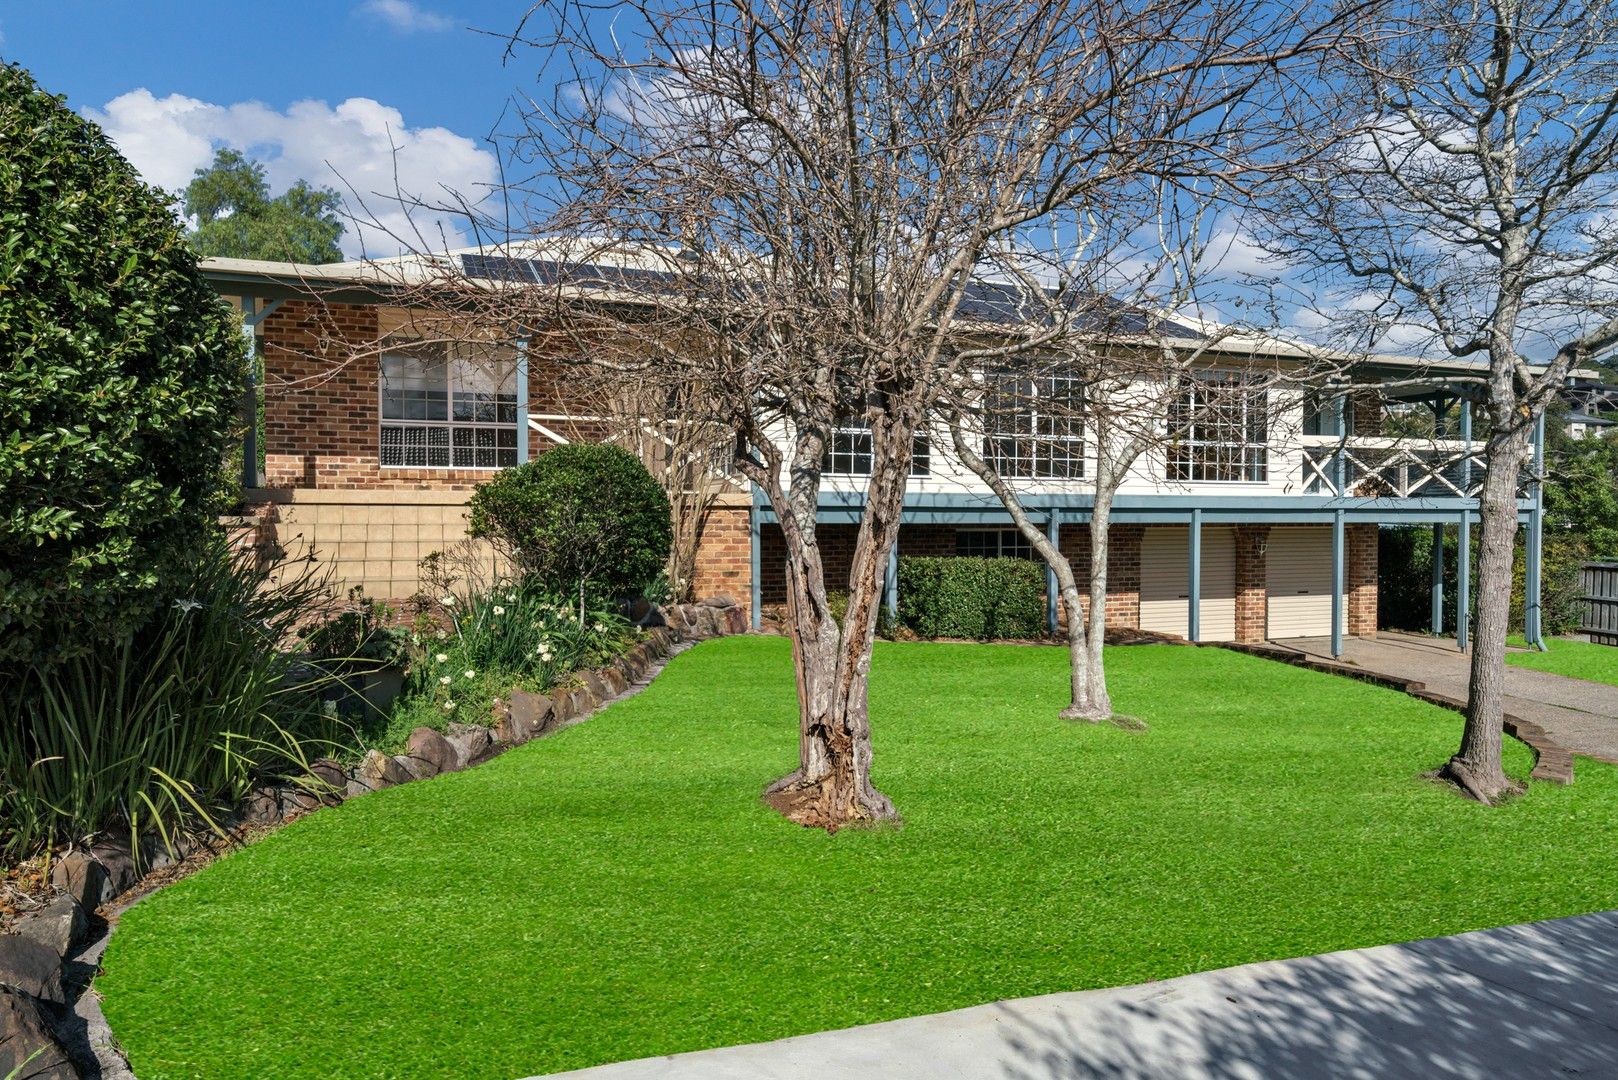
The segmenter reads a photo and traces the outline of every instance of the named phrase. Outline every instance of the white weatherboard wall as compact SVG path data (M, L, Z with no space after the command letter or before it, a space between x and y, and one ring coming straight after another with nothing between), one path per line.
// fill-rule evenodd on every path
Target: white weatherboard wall
M1189 617L1189 529L1184 526L1148 526L1143 533L1141 555L1140 620L1141 629L1186 637ZM1226 641L1235 639L1235 546L1232 526L1204 526L1201 531L1201 564L1200 639L1204 641Z
M1267 617L1267 637L1274 638L1328 636L1331 632L1332 598L1331 528L1322 526L1284 526L1272 528L1269 532L1266 551Z

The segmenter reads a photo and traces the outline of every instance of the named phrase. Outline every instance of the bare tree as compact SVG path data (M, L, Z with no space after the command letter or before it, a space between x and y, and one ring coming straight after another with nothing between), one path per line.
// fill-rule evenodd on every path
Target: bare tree
M1529 459L1531 432L1568 372L1618 339L1618 220L1612 212L1618 176L1618 12L1608 3L1577 0L1464 0L1459 4L1416 0L1389 8L1378 33L1336 53L1335 66L1317 90L1346 121L1334 131L1300 125L1297 138L1317 152L1318 165L1298 171L1271 192L1264 217L1267 244L1308 266L1310 284L1359 293L1343 299L1358 321L1343 324L1375 338L1393 330L1420 337L1451 357L1486 360L1487 380L1466 390L1486 411L1488 426L1482 496L1477 624L1464 735L1443 773L1479 801L1493 802L1511 789L1501 764L1504 666L1519 483Z

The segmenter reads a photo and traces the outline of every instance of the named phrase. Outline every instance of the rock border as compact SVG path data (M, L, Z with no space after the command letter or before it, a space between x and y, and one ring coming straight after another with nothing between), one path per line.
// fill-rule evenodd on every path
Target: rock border
M1398 678L1343 662L1327 660L1271 643L1210 642L1198 644L1204 647L1222 648L1329 674L1342 676L1400 691L1414 698L1463 714L1468 706L1466 701L1430 690L1424 682ZM1530 778L1566 785L1574 782L1573 752L1554 740L1541 725L1509 713L1505 713L1503 731L1529 747L1536 758Z
M749 632L747 613L730 596L715 596L696 603L653 608L652 625L632 647L603 668L573 672L566 683L542 695L514 689L498 704L492 725L454 724L447 735L425 727L412 731L405 753L390 756L373 749L348 769L327 758L312 763L307 778L256 788L232 816L220 823L228 838L209 832L176 836L170 846L153 837L142 841L141 874L128 840L106 839L64 855L53 864L50 881L58 893L44 908L17 921L12 934L0 935L0 1078L17 1071L18 1080L134 1080L90 988L117 914L163 883L162 873L184 862L225 853L246 840L315 811L382 789L474 767L512 748L588 719L607 705L640 693L663 669L670 658L702 640Z

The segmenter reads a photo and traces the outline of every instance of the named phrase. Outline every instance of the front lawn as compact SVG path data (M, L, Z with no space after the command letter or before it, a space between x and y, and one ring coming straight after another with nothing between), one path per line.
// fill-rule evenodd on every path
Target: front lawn
M872 689L877 781L906 816L904 828L829 836L788 825L759 803L760 788L796 763L795 708L786 641L752 637L715 640L677 658L649 690L591 720L472 770L363 797L295 824L140 903L123 917L98 984L114 1029L141 1078L511 1078L628 1058L786 1036L1032 994L1136 982L1252 962L1618 907L1618 770L1581 760L1575 786L1533 784L1527 797L1491 811L1418 777L1454 751L1461 718L1389 690L1220 650L1165 645L1109 649L1118 707L1151 725L1145 734L1062 722L1066 652L1052 647L879 643ZM1526 775L1529 753L1508 739L1510 772Z
M1548 638L1548 651L1507 652L1506 659L1508 664L1596 682L1618 685L1618 647L1562 638Z

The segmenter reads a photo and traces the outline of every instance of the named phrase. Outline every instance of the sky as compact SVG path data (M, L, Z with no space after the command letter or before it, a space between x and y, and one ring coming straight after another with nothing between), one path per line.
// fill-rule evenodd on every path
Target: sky
M0 57L28 68L40 84L101 125L148 181L175 192L224 145L263 160L274 193L300 178L358 197L394 233L409 227L396 204L378 195L400 189L430 198L446 187L472 196L487 192L498 180L497 156L488 140L514 95L535 91L533 60L503 65L501 33L513 30L527 5L520 0L278 0L273 4L212 0L142 0L133 4L83 0L0 0ZM348 257L394 255L401 245L386 232L349 227L342 244ZM465 221L417 212L414 222L435 242L465 243Z

